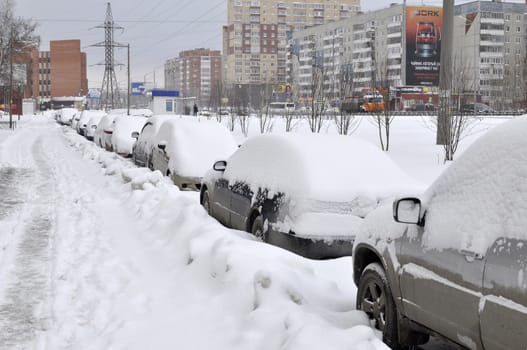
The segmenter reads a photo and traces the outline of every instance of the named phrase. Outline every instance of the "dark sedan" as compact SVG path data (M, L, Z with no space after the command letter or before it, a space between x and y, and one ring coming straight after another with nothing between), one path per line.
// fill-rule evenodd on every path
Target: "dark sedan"
M405 174L384 154L374 146L363 141L347 136L325 135L271 134L258 136L248 140L226 161L218 161L203 179L200 198L202 204L210 214L227 227L247 231L264 241L284 248L306 257L318 259L351 255L355 232L362 220L370 211L402 189L413 187L411 179ZM389 181L383 180L386 174L391 174Z

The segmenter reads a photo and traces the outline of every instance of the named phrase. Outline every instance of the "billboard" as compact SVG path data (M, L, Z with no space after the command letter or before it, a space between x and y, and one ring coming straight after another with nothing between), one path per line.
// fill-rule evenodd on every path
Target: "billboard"
M443 9L438 7L406 6L406 85L439 86L439 81L442 19Z
M144 94L145 90L144 83L142 82L132 82L131 85L131 95L134 96L140 96Z

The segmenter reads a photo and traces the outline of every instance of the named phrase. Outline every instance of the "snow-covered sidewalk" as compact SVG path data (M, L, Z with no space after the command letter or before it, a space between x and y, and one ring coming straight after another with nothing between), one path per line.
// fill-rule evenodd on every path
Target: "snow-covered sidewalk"
M16 132L0 130L0 348L75 349L346 349L386 349L368 323L364 314L355 310L355 295L350 258L327 261L311 261L255 240L248 234L227 229L208 216L199 204L197 193L181 192L159 173L136 167L130 162L98 148L66 127L58 127L53 120L36 116L20 124Z

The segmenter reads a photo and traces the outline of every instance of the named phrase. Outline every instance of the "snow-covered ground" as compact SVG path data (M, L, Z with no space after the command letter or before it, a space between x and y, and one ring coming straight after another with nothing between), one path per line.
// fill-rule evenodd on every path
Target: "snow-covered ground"
M352 281L351 258L326 261L312 261L255 240L249 234L224 228L206 214L199 204L197 193L181 192L159 173L136 167L128 160L102 150L67 127L60 127L53 120L40 116L23 117L15 131L0 130L0 348L75 349L386 349L362 312L355 311L355 287ZM403 117L393 123L390 157L417 179L427 185L444 169L441 148L435 145L435 133L421 117ZM462 144L461 151L486 130L502 120L484 119ZM376 144L378 131L365 119L354 134ZM242 141L241 133L236 132L237 140ZM296 132L306 131L302 125Z

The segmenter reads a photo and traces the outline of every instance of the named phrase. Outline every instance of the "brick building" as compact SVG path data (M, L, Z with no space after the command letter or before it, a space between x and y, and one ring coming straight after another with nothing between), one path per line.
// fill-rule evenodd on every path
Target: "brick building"
M39 56L32 59L32 81L31 96L26 97L38 98L40 102L47 101L53 98L68 96L85 96L88 90L86 53L81 52L80 40L58 40L54 41L50 41L50 51L35 52Z
M180 52L179 57L165 61L165 88L179 91L181 97L195 97L200 107L212 106L220 101L210 101L220 97L219 90L221 86L222 76L222 59L220 51L201 48L185 51Z

